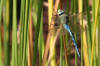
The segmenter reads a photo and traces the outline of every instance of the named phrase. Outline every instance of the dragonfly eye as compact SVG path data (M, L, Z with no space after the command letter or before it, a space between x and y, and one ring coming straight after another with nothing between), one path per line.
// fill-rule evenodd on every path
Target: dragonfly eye
M64 12L64 11L59 9L58 11L58 15L60 16L65 13Z
M70 23L69 22L69 16L66 16L66 24Z

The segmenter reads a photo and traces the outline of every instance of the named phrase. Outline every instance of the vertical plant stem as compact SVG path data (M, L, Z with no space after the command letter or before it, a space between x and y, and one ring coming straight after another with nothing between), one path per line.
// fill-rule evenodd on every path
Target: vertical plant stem
M15 0L13 0L13 20L12 33L12 40L13 38L12 43L12 66L18 66L18 61L17 58L18 60L17 51L17 11L16 13L17 9L17 1Z
M51 36L50 31L49 31L47 39L46 44L45 50L42 63L42 66L44 66L46 61L49 49L50 42ZM54 9L54 13L57 12L59 1L60 0L56 0ZM53 20L50 22L53 23ZM53 26L49 27L52 28L52 27Z
M7 66L9 66L9 62L10 64L9 59L10 59L9 56L9 42L8 44L9 38L8 40L9 36L9 33L8 35L9 29L8 30L9 26L9 0L4 0L3 15L4 20L3 25L4 23L4 58L5 56L4 63L5 61L4 65Z
M49 54L51 56L51 58L53 58L50 63L51 66L55 66L56 62L55 62L55 49L53 49L53 50L51 49L53 47L52 45L54 44L52 42L53 42L54 36L52 36L50 41L50 54ZM49 22L49 25L51 24L51 20L52 20L52 14L53 14L53 0L48 0L49 3L49 7L48 7L48 14L50 15L48 16L48 22ZM49 26L49 27L51 27Z
M0 66L2 66L2 50L1 39L1 30L0 32ZM0 26L1 26L1 25L0 24Z
M2 9L3 1L1 0L0 3L0 66L2 66L2 49L1 36L1 24L2 20L1 22L2 17L1 13L2 15Z
M51 65L52 66L56 66L55 57L55 49L53 49L51 48L55 46L53 46L54 42L53 44L54 36L54 35L51 36L50 45L50 54L51 58L55 58L53 59L52 59L50 63ZM51 13L53 13L53 15L57 12L58 7L59 3L59 0L56 0L55 4L54 8L55 6L54 11L54 12L49 13L52 15ZM52 17L51 15L50 18L51 23L55 21L51 21L51 17ZM51 5L53 2L52 0ZM50 8L52 8L51 6ZM52 9L52 11L53 11L53 10ZM53 28L54 28L54 27L53 26Z
M0 3L0 66L2 66L2 49L1 36L1 28L2 16L2 9L3 1L1 0Z
M100 37L99 37L100 36L100 22L99 21L100 21L100 16L98 17L98 45L97 46L98 46L97 53L96 53L97 54L97 66L100 66L100 52L99 51L100 50ZM99 7L99 14L100 14L100 7ZM99 5L100 6L100 5Z
M30 18L29 23L30 21L29 26L29 40L28 53L28 66L32 66L32 62L33 54L33 36L32 32L33 34L32 27L32 4L30 4L30 14L29 18L30 16L29 20Z
M36 33L35 38L35 45L33 58L33 66L37 65L36 64L36 60L37 52L38 44L39 40L38 42L39 36L40 28L41 20L42 15L41 17L43 5L43 0L42 0L38 1L39 6L38 4L38 6L37 19L36 30L35 28L36 32L35 35Z
M89 61L90 61L91 57L90 59L91 54L91 50L92 38L92 33L91 29L92 25L91 27L90 15L89 2L89 0L86 0L86 9L87 11L86 10L87 14L88 28L88 37L89 35L88 41L88 45L89 49L88 47L89 51ZM90 63L90 62L89 62L89 63Z
M25 15L25 19L24 28L24 41L23 54L23 64L22 62L23 66L27 65L26 59L27 59L26 53L26 49L28 45L27 46L28 42L28 26L29 22L28 24L29 14L29 6L30 0L26 0Z
M91 64L90 62L91 66L93 66L93 65L92 61L93 63L94 51L93 52L95 45L96 33L96 29L98 17L98 10L100 3L100 1L98 0L97 1L97 7L96 5L97 9L96 7L95 19L94 27L93 30L94 28L93 33L93 37L92 42L92 46L91 59Z
M66 9L67 15L70 10L69 11L70 4L69 6L70 2L71 1L67 0L67 8Z
M44 49L44 43L43 30L43 17L42 17L41 18L41 22L40 26L39 39L39 46L38 44L39 50L39 66L43 65L42 64L42 59L43 55L44 51L43 53ZM41 16L43 16L43 10L41 15Z
M9 18L10 14L9 15L10 11L9 13L10 9L9 8L10 4L10 0L6 0L6 23L7 33L6 31L7 36L6 34L7 43L5 47L6 52L5 55L6 53L6 58L5 62L7 66L11 65L10 64L10 60L9 62L10 58L10 47L9 49L10 45L10 38L9 40L10 36L10 31L9 27L10 29L10 25L9 21L10 17Z
M63 48L62 39L62 35L60 35L60 66L63 66L63 50L64 52Z
M49 24L50 26L52 16L53 10L53 0L48 0L48 7L49 5L48 10L48 18Z
M20 49L19 53L20 57L19 55L19 61L18 59L19 63L19 66L22 66L23 58L23 53L24 41L24 30L25 18L25 0L21 0L21 7L20 11L21 9L20 14L20 29L19 27L20 35L20 47L19 51Z
M68 64L68 60L67 51L66 45L66 41L65 37L66 39L65 35L63 35L63 39L64 45L65 54L66 66L70 66Z
M86 36L86 32L83 32L82 35L82 43L83 47L82 45L83 49L82 48L83 52L83 53L85 66L89 66L88 51L87 43ZM83 0L79 0L79 13L82 12L83 12L83 3L82 5ZM80 23L83 27L84 29L85 27L85 25L83 19L82 21L83 17L81 17L85 15L84 14L82 15L81 13L80 18L81 18ZM82 23L83 23L83 24L82 25Z
M77 3L79 1L76 0L74 0L74 4L73 13L77 13L77 8L78 10ZM75 49L75 66L79 65L78 64L78 59L77 54ZM74 22L73 23L77 22L76 21L75 17L74 19ZM78 37L75 37L75 41L76 39ZM76 30L77 30L77 29L76 28Z

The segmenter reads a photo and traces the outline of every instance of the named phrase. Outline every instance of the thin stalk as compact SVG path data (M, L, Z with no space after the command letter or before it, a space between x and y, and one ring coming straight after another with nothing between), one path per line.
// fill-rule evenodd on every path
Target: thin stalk
M86 12L87 12L87 21L88 21L88 36L89 38L88 38L88 49L90 50L88 51L89 53L88 54L89 54L89 64L91 59L90 57L91 56L91 44L92 44L92 31L91 31L91 27L93 27L91 26L91 21L90 21L90 8L89 8L89 0L86 0L86 9L87 11ZM93 15L94 16L94 15ZM94 17L93 18L94 18Z
M38 43L39 51L39 66L43 65L42 64L42 59L43 55L44 51L43 53L44 49L44 43L43 30L43 17L42 17L41 18L41 22L39 35L39 45ZM43 16L43 10L41 15L41 16Z
M97 9L96 7L95 19L94 27L93 30L94 28L93 33L93 37L92 46L91 59L91 64L90 62L91 66L93 66L93 65L92 61L93 63L94 51L93 52L95 45L96 33L96 29L98 17L98 12L99 8L98 10L100 3L100 1L98 0L97 1L97 7L96 5Z
M9 21L10 17L8 16L10 16L10 12L8 11L10 11L9 6L10 8L10 0L6 0L6 18L5 16L6 20L6 30L7 28L6 34L7 44L5 45L5 49L6 53L5 51L6 56L5 54L6 58L5 62L6 66L9 66L10 64L10 60L9 62L10 58L10 47L9 49L10 45L10 25Z
M54 39L54 36L52 36L50 42L50 54L48 55L53 56L50 58L53 58L50 63L51 66L56 66L55 55L55 49L51 49L53 46L52 47L53 43L52 43ZM48 10L48 16L49 14L48 19L49 25L50 25L52 19L53 7L53 0L48 0L49 5ZM50 27L51 26L49 26L49 27Z
M64 49L62 48L64 48L63 45L62 41L63 43L62 39L62 35L60 35L60 66L63 66L63 55L64 51L63 53Z
M2 49L1 36L1 24L2 20L1 22L2 17L1 13L2 15L2 9L3 1L1 0L0 3L0 66L2 66Z
M66 2L67 6L66 11L68 15L69 12L69 8L70 4L69 6L70 2L71 1L67 0L67 4Z
M1 30L0 32L0 66L2 66L2 50L1 39ZM0 24L0 26L1 26L1 25Z
M60 27L55 34L56 34L53 39L52 42L53 40L52 44L53 42L52 47L51 49L54 50L56 43L56 41L58 37L60 34L62 27L60 25ZM51 60L52 58L52 55L50 55L48 60L48 64Z
M12 66L18 66L18 61L17 58L18 60L17 56L18 58L17 53L17 11L16 13L17 9L17 1L15 0L13 0L13 20L12 33L12 40L13 38L12 43Z
M2 9L3 1L1 0L0 3L0 66L2 66L2 49L1 36L1 24L2 20L1 22L2 17L1 13L2 15Z
M97 32L97 35L98 37L97 38L98 38L98 42L97 41L98 44L96 48L97 48L96 55L97 56L97 66L100 66L100 53L99 50L100 50L100 37L99 37L100 36L100 22L98 22L98 32ZM98 21L100 21L100 16L98 16ZM99 7L99 13L98 14L100 14L100 7ZM99 5L100 6L100 5Z
M41 17L43 5L43 0L42 0L38 1L39 6L38 4L38 6L37 19L36 30L35 28L36 32L35 35L36 33L35 38L35 44L34 51L33 62L33 66L37 65L36 64L36 60L37 52L38 44L39 40L38 42L39 38L40 27L41 21L41 19L42 15Z
M8 30L9 26L9 0L5 1L7 0L5 0L3 1L4 5L3 10L3 15L4 23L3 21L4 29L4 58L5 56L4 64L5 66L9 66L9 62L10 64L9 59L9 42L8 44L9 38L8 40L9 36L9 33L8 35L9 29Z
M64 46L65 54L66 66L70 66L68 64L68 58L66 45L66 39L64 38L66 38L64 34L63 36L63 40L64 44L63 42Z
M32 32L33 34L32 28L32 24L33 26L32 21L32 4L30 4L30 12L29 10L30 13L29 18L30 16L29 20L30 18L29 23L30 21L29 26L29 40L28 53L28 66L32 66L32 62L33 54L33 36Z
M97 48L97 53L96 54L97 54L97 66L100 66L100 52L99 51L100 50L100 22L98 22L98 45L97 44L98 48ZM98 21L100 21L100 16L98 17ZM100 7L99 7L99 14L100 14ZM100 6L100 5L99 5Z
M48 0L48 5L49 3L48 7L49 5L48 10L48 20L50 26L52 16L53 10L53 0Z
M18 59L19 63L19 66L23 66L22 65L23 60L22 62L23 56L23 52L24 40L24 29L25 17L25 0L21 0L21 7L20 11L21 9L20 14L20 23L19 27L20 35L20 47L19 51L20 49L19 53L20 57L19 55L19 61Z
M24 66L27 65L26 59L27 61L26 56L26 50L28 42L28 26L29 22L28 24L29 14L29 6L30 0L26 0L26 4L25 7L26 5L25 10L25 17L24 30L24 41L23 54L23 61L22 65Z
M53 58L50 63L51 66L56 66L55 53L55 49L51 49L56 46L54 44L56 43L53 42L55 38L55 37L52 33L50 41L50 54L49 59L50 57ZM58 8L59 0L58 1L56 0L55 5L54 11L53 13L53 9L52 5L51 8L49 5L49 11L50 13L49 18L50 23L51 21L50 25L53 21L54 23L54 20L52 21L51 22L52 18L51 20L52 16L52 12L54 17L54 14L56 14ZM51 2L51 6L53 3L53 1L49 1L50 4ZM52 8L52 10L50 9ZM51 10L51 13L50 11ZM53 27L54 29L54 26ZM55 32L55 34L56 34L56 33Z
M97 66L96 48L97 49L97 45L98 43L97 42L98 39L97 38L98 35L97 35L97 29L99 29L97 28L98 27L98 19L97 19L97 26L96 26L96 41L95 41L95 47L94 47L94 51L93 51L94 53L93 54L94 54L93 60L94 59L94 61L93 61L93 66ZM95 0L95 9L97 6L96 5L97 4L97 0ZM98 9L98 13L99 13L99 9ZM94 19L94 22L95 22L95 19ZM100 2L100 1L99 1ZM100 5L100 4L99 4ZM99 8L99 7L98 7ZM95 13L94 13L95 14ZM98 16L99 17L99 16Z
M73 13L77 13L77 7L78 9L77 4L77 0L74 0L74 6ZM79 65L78 64L78 59L77 54L75 49L75 66ZM74 16L74 22L73 23L77 22L76 21L75 17ZM75 37L75 41L76 39L78 37ZM77 29L76 28L76 30L77 30Z
M85 30L82 34L82 43L83 47L82 45L83 49L82 48L83 52L83 53L85 66L89 66L88 51L87 44L86 34ZM83 1L81 0L79 0L79 13L82 12L83 12L83 3L82 5ZM85 28L85 23L84 25L83 17L81 17L85 15L83 14L84 15L81 14L80 16L81 20L80 21L80 25L84 26L82 27ZM83 24L82 25L82 23L83 23Z
M44 66L48 55L49 47L51 38L51 34L50 31L49 31L47 39L46 44L45 50L42 62L42 66ZM58 0L56 0L54 10L53 16L55 13L56 11L57 13L58 6L60 1ZM51 22L52 23L54 23L52 19ZM52 28L52 26L49 27Z

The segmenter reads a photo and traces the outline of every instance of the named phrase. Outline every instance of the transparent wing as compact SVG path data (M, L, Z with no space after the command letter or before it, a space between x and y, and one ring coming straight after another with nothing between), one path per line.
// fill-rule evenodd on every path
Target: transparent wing
M66 35L67 42L66 46L67 48L71 46L73 43L72 37L70 36L69 32L63 29L62 34L65 35ZM75 42L76 40L77 44L80 44L81 40L81 34L77 33L75 34L74 32L73 34L75 38ZM72 32L72 31L71 30L71 32Z
M78 31L83 29L77 28L77 29L74 29L74 28L76 28L75 25L74 28L72 28L72 29L74 29L74 31L71 30L71 27L69 26L69 28L73 35L73 34L77 42L77 40L80 40L81 39L81 32ZM69 33L69 31L64 28L63 34L68 34L71 37ZM70 38L69 40L72 40L72 38ZM67 42L70 43L71 41ZM85 30L84 30L85 31ZM69 38L69 37L68 37Z
M83 25L84 23L87 28L86 24L87 26L87 18L86 20L87 16L86 18L86 12L77 14L71 15L69 15L69 20L68 25L69 25L72 32L75 33L79 33L86 30L86 29L82 27L82 23ZM79 17L82 15L82 18ZM84 21L81 21L82 20Z
M77 38L76 40L74 34L72 34L72 33L68 31L68 34L66 31L67 37L66 39L68 40L66 40L67 44L66 43L66 48L70 50L70 47L75 47L75 51L76 50L79 57L80 57L80 51L79 53L78 43L80 42L77 42Z

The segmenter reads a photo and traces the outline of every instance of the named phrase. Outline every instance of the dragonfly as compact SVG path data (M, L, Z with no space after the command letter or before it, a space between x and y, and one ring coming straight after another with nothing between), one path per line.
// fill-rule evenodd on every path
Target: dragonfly
M62 24L63 27L69 34L71 38L75 47L78 57L80 58L80 52L79 52L79 49L78 49L77 42L76 43L75 37L72 31L71 31L71 29L73 26L70 26L70 23L69 22L71 19L70 16L65 14L65 12L63 10L60 10L60 9L58 10L56 17L54 20L55 21L55 26L58 26L59 25ZM73 20L72 20L73 21ZM76 21L77 21L77 20ZM73 22L74 23L74 22ZM79 28L79 27L78 28ZM81 28L80 29L81 29Z

